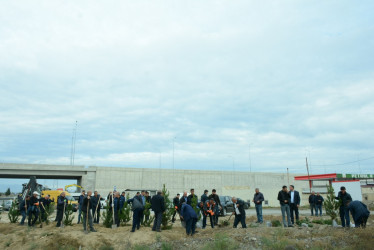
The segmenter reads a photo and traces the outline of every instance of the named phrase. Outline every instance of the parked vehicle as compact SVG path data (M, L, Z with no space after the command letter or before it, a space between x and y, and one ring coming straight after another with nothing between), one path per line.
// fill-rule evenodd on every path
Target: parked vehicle
M13 201L11 200L7 200L3 202L3 210L8 211L9 211L13 203Z
M220 213L220 216L226 216L226 214L231 213L234 211L233 208L232 203L231 196L219 196L220 201L222 206L222 213Z
M72 204L73 210L73 212L76 212L78 209L78 202L71 196L69 192L65 191L61 190L63 189L60 189L56 190L46 190L42 191L42 196L49 195L51 200L55 202L57 202L58 196L63 192L65 192L66 196L65 197L68 201L69 204Z

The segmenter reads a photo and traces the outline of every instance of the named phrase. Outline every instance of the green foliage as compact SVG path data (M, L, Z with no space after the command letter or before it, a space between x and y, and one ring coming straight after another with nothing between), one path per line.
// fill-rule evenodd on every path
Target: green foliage
M135 245L135 246L131 248L134 250L150 250L150 247L145 245Z
M9 186L7 190L5 193L6 196L9 196L11 193Z
M202 219L201 218L200 208L198 206L198 201L197 196L193 196L193 197L191 201L191 205L194 210L198 216L198 220Z
M332 220L330 219L319 219L317 220L313 220L312 223L323 225L332 225Z
M131 225L127 223L131 220L131 209L130 205L126 202L125 202L123 207L122 208L119 213L119 218L122 226L124 226Z
M112 209L109 208L111 207L107 204L106 208L105 206L105 210L102 214L103 221L103 225L107 228L111 228L113 223L113 218Z
M173 250L173 248L171 244L167 242L162 242L161 247L162 250Z
M18 209L17 203L14 201L11 206L9 210L8 216L10 223L17 223L19 218L20 213Z
M99 250L114 250L114 247L105 245L104 245L100 247Z
M150 212L151 206L150 202L146 202L145 207L143 212L144 216L144 221L141 223L143 226L150 227L155 218L153 217L155 216L150 216Z
M238 243L236 241L229 237L225 234L216 234L215 237L214 241L210 242L203 247L202 249L207 250L213 249L218 250L231 250L238 249L239 247Z
M338 216L338 212L341 202L342 201L337 201L335 198L335 194L334 189L332 186L328 185L327 187L328 193L326 198L324 202L325 210L326 210L326 214L330 216L331 220L335 220Z
M172 216L175 210L171 200L169 198L169 192L166 188L165 184L164 183L162 192L164 199L165 207L166 209L162 216L162 229L164 230L171 229L173 224L172 225L171 219L172 221Z
M74 224L72 223L74 218L73 212L73 208L72 204L68 204L65 208L65 217L63 222L65 226L71 226Z
M281 227L282 225L280 221L278 220L273 220L271 221L272 227Z
M305 217L304 219L296 221L296 223L299 227L300 226L304 223L308 225L308 227L313 227L312 221L310 221L308 217Z

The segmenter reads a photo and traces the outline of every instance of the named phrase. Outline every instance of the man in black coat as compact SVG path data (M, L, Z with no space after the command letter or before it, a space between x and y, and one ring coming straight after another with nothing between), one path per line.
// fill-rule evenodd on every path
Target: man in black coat
M208 199L209 201L208 194L208 190L204 190L203 196L202 194L201 196L201 200L199 201L203 202L203 205Z
M94 196L91 197L92 207L92 212L94 221L92 222L99 224L100 218L100 208L101 210L100 198L101 198L97 191L94 191Z
M370 214L370 212L365 204L361 202L356 200L357 201L348 201L347 203L347 207L350 212L351 212L353 219L355 223L355 227L357 228L361 226L364 228L366 227L367 220Z
M50 195L46 195L46 196L40 199L40 207L41 215L41 219L43 222L47 219L47 215L48 211L45 211L49 209L49 206L51 202L51 200L49 196Z
M215 209L215 213L214 218L215 225L218 225L218 219L220 211L221 209L222 211L222 207L219 197L216 192L216 189L212 189L212 193L208 198L210 199L208 200L213 199L214 199L216 205Z
M87 223L90 228L90 232L96 232L96 231L93 227L92 212L91 214L92 208L92 203L91 199L92 191L88 191L86 196L84 198L82 204L82 211L83 219L82 224L83 222L83 228L85 232L87 228ZM87 220L88 218L88 222Z
M180 194L178 193L174 199L173 198L174 212L172 217L172 221L174 224L175 220L175 216L178 211Z
M283 186L281 191L279 191L277 200L278 199L280 203L282 215L282 219L284 227L293 227L291 222L290 215L290 209L289 204L290 196L287 189L287 186ZM286 222L285 215L287 215L287 224Z
M194 189L190 189L190 194L187 198L187 204L191 206L192 202L192 199L195 198L196 198L196 202L197 201L197 197L194 193Z
M162 215L165 210L165 203L164 198L161 194L163 193L161 191L157 191L157 195L154 195L151 200L151 205L153 212L154 210L155 217L153 226L152 231L162 232L161 231L161 229Z
M343 185L340 189L341 191L339 192L337 197L334 198L340 201L341 201L341 205L339 209L339 212L342 224L342 227L350 227L350 219L349 215L348 202L352 201L351 195L350 194L346 192L346 188Z
M317 209L315 205L315 191L312 191L311 195L309 197L309 201L311 212L311 216L315 215L314 214L314 209L317 217Z
M255 204L257 219L257 223L263 223L262 210L262 202L264 201L264 197L262 193L260 191L259 193L259 188L257 188L256 187L254 196L253 201Z
M299 221L299 211L298 209L300 205L300 196L298 191L294 190L294 186L292 185L290 185L290 193L289 191L290 199L290 209L291 221L293 225L294 223L294 214L295 212L296 220L297 221Z
M324 199L320 194L318 191L317 194L315 198L315 200L316 214L314 215L318 216L318 211L319 213L319 215L322 216L322 207L324 200Z
M245 220L246 216L244 208L244 203L242 200L235 198L237 197L232 197L232 199L234 210L233 215L234 213L235 217L233 228L237 228L238 223L241 222L242 228L246 228L246 224Z
M60 227L61 225L62 219L63 221L64 209L65 211L68 204L68 200L66 199L65 198L65 192L62 192L58 198L57 199L57 214L56 218L57 222L56 227Z

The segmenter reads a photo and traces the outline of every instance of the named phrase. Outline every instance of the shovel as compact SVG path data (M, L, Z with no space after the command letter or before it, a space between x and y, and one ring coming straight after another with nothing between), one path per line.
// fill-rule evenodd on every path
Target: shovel
M85 234L88 234L88 228L89 222L88 224L89 214L89 203L90 205L88 198L87 200L87 208L86 221Z
M64 228L65 227L64 223L65 211L66 203L64 199L64 203L63 216L62 221L61 228Z
M112 194L112 210L113 218L112 229L116 229L117 228L117 224L116 226L115 222L114 207L114 191Z

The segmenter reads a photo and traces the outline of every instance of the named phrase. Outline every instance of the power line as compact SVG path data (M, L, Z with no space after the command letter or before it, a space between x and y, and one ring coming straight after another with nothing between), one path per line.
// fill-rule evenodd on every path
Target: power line
M319 166L323 167L324 166L335 166L346 165L359 162L368 160L373 159L374 159L374 156L370 157L362 159L361 159L354 161L342 163L334 164L324 164L320 165L316 164L313 164L313 166Z

